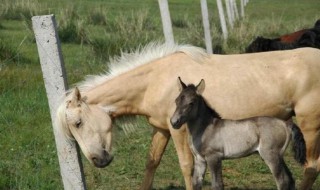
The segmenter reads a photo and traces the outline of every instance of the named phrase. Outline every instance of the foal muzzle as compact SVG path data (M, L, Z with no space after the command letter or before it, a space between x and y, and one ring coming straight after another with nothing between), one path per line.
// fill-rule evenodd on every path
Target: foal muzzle
M170 120L170 122L173 128L176 129L180 129L182 125L181 120L179 119L174 119L173 116Z

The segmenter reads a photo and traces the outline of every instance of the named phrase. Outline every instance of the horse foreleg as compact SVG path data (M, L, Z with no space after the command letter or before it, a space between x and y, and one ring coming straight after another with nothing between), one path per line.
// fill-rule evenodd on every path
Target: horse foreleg
M150 148L146 165L145 174L143 182L140 188L142 190L148 190L152 188L152 183L154 178L155 172L160 163L162 157L166 147L170 138L170 134L169 131L161 130L163 129L154 128L154 130L152 138L152 142Z
M302 183L301 181L300 189L303 190L307 190L311 189L320 171L320 120L319 116L308 116L302 117L298 115L297 114L297 119L299 127L300 127L304 137L306 145L307 150L306 155L307 163L305 164L305 168Z
M193 156L190 149L188 141L188 136L185 127L183 127L179 130L176 130L172 128L170 128L171 135L178 155L180 165L185 182L186 188L186 190L191 190L193 189L192 185L192 181L193 161Z

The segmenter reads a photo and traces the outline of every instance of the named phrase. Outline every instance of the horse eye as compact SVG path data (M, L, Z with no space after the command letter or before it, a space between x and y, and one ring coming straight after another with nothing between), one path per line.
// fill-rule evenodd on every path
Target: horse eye
M192 106L191 107L195 104L192 102L188 104L190 105L188 106Z
M78 128L81 126L82 123L80 118L75 124L77 129Z

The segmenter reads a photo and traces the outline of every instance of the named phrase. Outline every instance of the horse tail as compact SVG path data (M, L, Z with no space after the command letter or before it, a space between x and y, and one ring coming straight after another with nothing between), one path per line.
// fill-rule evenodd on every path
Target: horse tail
M292 134L292 138L293 144L292 142L292 147L294 154L294 159L299 163L302 165L306 163L306 146L304 138L302 133L298 126L290 119L291 120L287 121L288 126L291 128Z

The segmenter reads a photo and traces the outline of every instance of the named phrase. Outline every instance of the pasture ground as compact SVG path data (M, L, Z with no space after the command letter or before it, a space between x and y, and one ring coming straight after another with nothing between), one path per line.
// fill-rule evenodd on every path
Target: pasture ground
M31 27L30 15L55 14L59 26L59 30L69 85L83 79L86 74L97 74L107 69L106 63L110 56L119 55L120 51L129 51L154 40L163 40L162 29L157 1L143 0L130 1L126 0L110 0L106 1L96 0L87 1L41 0L2 0L0 8L0 189L63 189L62 184L45 91L36 47ZM217 9L214 1L209 1L210 18L214 50L228 54L243 52L244 49L255 36L274 37L304 28L312 27L315 21L320 18L320 3L316 0L271 0L265 1L253 0L247 5L245 18L235 24L235 28L230 33L229 39L225 42L221 39ZM115 158L112 164L104 169L93 168L83 156L84 168L88 189L138 189L143 177L145 161L151 137L152 129L143 117L138 117L133 121L119 121L114 129L114 136ZM241 159L223 161L224 182L227 189L239 190L250 189L276 189L274 181L268 169L257 155ZM187 43L204 47L200 5L199 1L185 0L170 0L171 17L174 27L175 40L180 43ZM184 183L173 144L170 142L155 177L154 184L154 189L184 189ZM288 150L285 158L299 185L302 175L302 167L293 161L291 151ZM137 126L133 131L127 134L121 126L125 123ZM313 189L320 189L320 177L319 176ZM206 188L210 187L209 172L206 179Z

